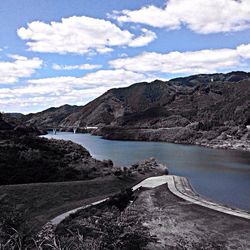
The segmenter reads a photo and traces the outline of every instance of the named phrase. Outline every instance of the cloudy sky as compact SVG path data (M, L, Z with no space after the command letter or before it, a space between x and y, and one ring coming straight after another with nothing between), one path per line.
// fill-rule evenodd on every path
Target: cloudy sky
M66 103L70 104L83 105L111 88L127 86L139 81L151 81L155 79L166 79L200 73L228 72L234 70L240 70L249 71L250 61L250 0L121 0L9 0L0 2L0 111L29 113L39 111L52 106L59 106Z

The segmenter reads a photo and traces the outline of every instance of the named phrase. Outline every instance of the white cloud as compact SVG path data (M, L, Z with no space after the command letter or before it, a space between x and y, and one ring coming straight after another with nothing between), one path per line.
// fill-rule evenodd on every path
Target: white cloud
M118 54L120 55L118 56L123 58L128 56L129 55L125 53L120 53L122 54Z
M35 73L35 70L41 68L43 61L40 59L35 57L31 59L29 59L26 57L18 55L9 55L9 58L13 59L15 61L0 61L0 83L2 84L6 84L15 83L17 82L19 78L29 77Z
M154 40L156 36L152 31L142 30L142 36L136 36L127 30L123 30L109 21L103 19L99 19L83 16L73 16L68 18L62 18L61 22L52 22L49 24L43 22L37 21L29 23L27 28L21 27L17 32L20 38L28 41L27 43L29 50L38 52L61 53L59 54L72 53L83 54L96 52L101 53L106 53L112 51L115 46L143 46Z
M250 4L249 0L176 0L168 0L162 9L152 5L144 7L138 10L124 10L120 12L115 12L110 16L120 22L129 22L145 24L154 27L172 29L180 29L182 25L195 32L205 34L223 32L232 32L247 29L250 27Z
M233 49L215 49L194 51L180 52L176 51L164 54L152 52L145 52L137 56L133 57L129 57L116 59L109 62L111 67L117 69L133 70L137 72L158 72L173 74L181 73L182 74L208 73L226 70L236 69L245 63L250 57L250 43L245 45L241 45Z
M2 109L12 111L24 110L31 111L31 110L36 111L43 109L41 107L46 108L52 106L58 106L66 103L82 105L92 100L111 88L118 87L124 87L134 83L147 80L150 81L154 79L146 76L145 74L132 72L121 69L117 70L100 70L96 72L87 74L82 77L73 77L67 76L36 79L32 79L28 81L28 85L16 88L8 88L0 89L0 105Z
M146 29L142 29L142 31L144 34L136 38L129 43L129 46L132 47L140 47L148 44L157 38L156 34L153 32Z
M77 70L75 69L82 70L89 70L98 69L102 67L102 65L94 64L88 64L72 65L65 65L53 64L52 67L55 70Z
M250 44L243 44L237 47L237 51L241 57L248 59L250 58Z
M233 49L224 48L224 49L205 50L180 52L176 51L164 54L152 52L146 52L134 57L125 57L110 61L110 66L115 69L104 70L88 73L80 77L70 76L65 76L35 79L28 80L26 85L19 87L15 86L7 88L0 88L0 105L1 109L11 111L38 111L46 108L50 106L58 106L66 103L82 105L85 104L111 88L118 87L125 87L136 82L147 81L151 81L159 77L160 73L176 74L212 73L212 72L235 69L239 69L241 65L247 65L250 54L250 44L243 44ZM30 65L34 66L31 59L17 55L9 55L14 62L18 61L18 64L27 67L26 61L31 60ZM61 68L80 65L57 65ZM41 62L35 66L39 67Z
M103 86L107 86L108 88L117 87L128 86L128 85L136 82L145 80L146 78L144 74L140 73L135 73L135 72L122 69L115 70L101 70L91 73L86 74L82 77L73 77L67 76L47 78L36 79L32 79L27 82L33 84L43 85L43 84L51 87L59 85L63 88L66 86L78 87L82 89L86 89L98 87Z

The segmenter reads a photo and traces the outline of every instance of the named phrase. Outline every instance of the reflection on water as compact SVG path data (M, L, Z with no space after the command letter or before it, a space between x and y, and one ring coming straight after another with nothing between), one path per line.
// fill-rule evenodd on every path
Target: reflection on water
M169 168L171 174L181 175L188 177L192 185L197 192L214 200L232 206L241 208L250 211L250 153L231 150L223 150L211 149L197 146L181 145L168 143L156 142L114 141L104 140L97 136L92 136L88 134L77 134L62 132L55 135L51 134L44 136L48 138L54 137L60 139L71 140L82 145L88 149L93 157L100 159L111 159L117 165L128 165L153 156L160 162L166 164Z

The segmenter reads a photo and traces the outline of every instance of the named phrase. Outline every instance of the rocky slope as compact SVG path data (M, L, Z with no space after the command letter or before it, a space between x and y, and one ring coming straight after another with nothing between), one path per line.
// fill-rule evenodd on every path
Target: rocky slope
M43 116L34 114L31 119L26 119L26 123L40 125L57 125L65 128L75 126L83 127L86 126L98 126L100 129L94 133L101 135L109 139L122 139L159 140L183 143L194 143L208 145L216 145L220 144L226 140L230 141L227 145L229 148L237 139L240 145L242 140L248 149L249 133L245 126L250 124L250 73L242 72L233 72L225 74L203 74L180 78L173 79L167 82L156 80L150 83L143 82L135 84L125 88L112 89L83 107L68 107L66 113L63 106L50 112L46 111L42 112ZM53 114L59 114L60 120Z

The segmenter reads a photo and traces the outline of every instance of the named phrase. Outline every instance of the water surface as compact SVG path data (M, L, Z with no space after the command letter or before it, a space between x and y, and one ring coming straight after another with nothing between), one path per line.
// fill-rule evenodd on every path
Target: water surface
M65 132L61 132L56 135L50 134L46 135L47 138L54 138L68 140L78 143L82 145L89 150L92 156L100 160L106 159L110 159L117 165L128 165L154 156L160 162L166 164L169 168L171 174L179 175L188 177L194 189L199 193L218 202L234 207L241 208L250 211L250 152L244 152L232 150L211 149L203 147L159 142L118 141L111 141L102 139L98 136L92 136L89 134L76 134Z

